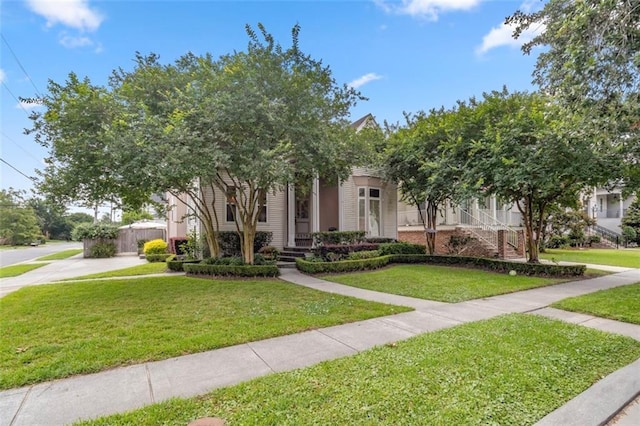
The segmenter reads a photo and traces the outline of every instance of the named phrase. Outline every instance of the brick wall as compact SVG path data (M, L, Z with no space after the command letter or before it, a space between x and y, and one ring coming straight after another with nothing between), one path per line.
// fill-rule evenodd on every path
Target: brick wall
M462 236L467 235L460 228L452 229L438 230L436 236L435 249L435 253L441 255L454 254L456 253L450 253L446 247L452 235ZM496 253L484 247L477 239L473 239L464 249L460 254L465 256L486 257L496 257ZM398 240L412 243L426 245L426 238L423 230L402 230L401 227L398 231Z

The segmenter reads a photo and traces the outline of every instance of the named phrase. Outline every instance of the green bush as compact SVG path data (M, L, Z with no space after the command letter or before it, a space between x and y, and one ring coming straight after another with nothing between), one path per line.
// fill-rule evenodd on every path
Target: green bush
M194 264L202 262L199 260L168 260L166 261L168 269L174 272L182 272L184 271L183 266L185 264Z
M561 248L568 247L570 244L570 239L568 236L564 235L555 235L551 237L550 237L546 245L546 248Z
M376 244L387 243L393 243L397 242L397 240L393 238L385 237L367 237L364 242Z
M119 231L117 226L111 224L101 223L90 224L86 223L81 223L75 227L72 233L72 238L77 241L88 239L115 239L118 237Z
M380 252L377 250L369 250L365 251L361 251L349 253L347 257L347 260L356 260L367 259L371 258L378 257L380 256Z
M116 247L115 242L111 241L99 241L89 248L89 258L105 258L114 257L116 254Z
M183 264L183 268L188 275L197 276L220 276L227 277L231 276L236 277L275 277L279 275L279 271L277 265L231 265L198 263L200 264Z
M377 250L379 245L370 243L359 243L355 244L326 244L315 247L311 252L327 261L345 260L352 252L368 251Z
M164 240L160 239L155 239L145 243L143 249L145 256L156 254L163 254L167 253L168 244Z
M261 255L267 260L270 260L277 261L279 257L280 253L280 252L276 247L267 245L259 249L258 252ZM254 261L255 263L255 258Z
M170 257L174 255L167 253L157 253L155 254L146 254L145 257L146 260L151 263L154 262L164 262Z
M390 256L379 256L379 257L357 260L346 260L331 262L320 262L310 261L300 258L296 258L296 266L300 271L311 274L326 273L337 273L359 271L377 269L387 265L392 257Z
M244 261L243 261L242 257L238 256L229 256L231 257L213 258L207 258L202 261L203 264L214 265L223 265L240 266L245 265Z
M215 233L220 246L221 253L225 256L236 256L241 255L241 248L240 237L236 231L222 231ZM271 243L273 235L272 232L261 231L257 231L254 240L254 253L257 253L262 247L267 246Z
M426 245L408 243L406 242L399 242L397 243L385 243L379 245L378 249L381 255L404 254L426 254Z
M312 233L313 242L314 246L328 245L349 244L351 245L361 243L365 240L365 231L330 231L328 232L320 232Z

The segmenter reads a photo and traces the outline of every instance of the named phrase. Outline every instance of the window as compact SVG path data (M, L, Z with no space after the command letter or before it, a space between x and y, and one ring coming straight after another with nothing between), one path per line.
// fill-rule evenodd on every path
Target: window
M381 192L379 188L374 188L360 187L358 190L358 229L366 232L369 237L381 236Z
M226 200L226 222L234 222L234 218L237 213L237 192L236 187L232 186L227 187ZM267 201L266 192L262 192L259 196L259 204L258 223L267 223Z

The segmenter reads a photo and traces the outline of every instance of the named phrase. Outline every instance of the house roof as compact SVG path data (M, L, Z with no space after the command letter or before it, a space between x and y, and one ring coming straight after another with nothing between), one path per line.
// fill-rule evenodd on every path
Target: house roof
M352 123L351 125L356 131L360 131L362 129L366 127L375 126L373 127L378 127L378 125L374 117L371 113L369 113Z

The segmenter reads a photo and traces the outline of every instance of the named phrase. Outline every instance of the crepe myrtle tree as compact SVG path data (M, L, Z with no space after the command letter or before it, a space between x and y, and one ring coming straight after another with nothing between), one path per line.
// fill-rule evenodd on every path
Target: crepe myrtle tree
M403 199L416 207L425 232L428 254L435 254L435 245L438 207L447 201L456 198L458 191L458 171L456 165L455 152L450 149L451 141L456 139L457 132L460 127L457 123L457 110L432 110L428 113L422 112L412 115L405 113L405 125L398 128L388 128L388 146L383 157L384 170L387 177L397 182ZM424 204L424 215L422 208Z
M120 128L122 135L117 139L119 156L138 159L134 163L121 160L122 164L139 165L128 170L126 174L147 183L156 190L168 191L176 195L187 194L190 200L189 205L204 226L208 244L214 257L219 253L215 236L219 223L215 197L216 189L235 204L234 219L240 238L245 263L254 263L253 245L259 216L267 194L284 189L288 183L306 183L317 176L345 180L353 167L366 157L367 147L348 125L349 110L362 96L352 88L337 84L329 68L300 50L298 41L300 26L293 26L291 46L283 48L260 23L257 32L247 25L248 49L219 57L186 55L170 65L160 65L158 55L138 56L133 72L117 71L110 82L128 116Z
M593 186L601 185L606 181L609 168L614 167L615 158L599 151L600 145L589 139L591 122L587 117L567 109L550 97L537 93L516 92L512 94L505 89L484 94L482 100L472 102L476 112L475 120L482 126L482 132L470 143L464 182L488 195L493 194L501 199L515 204L522 215L525 232L528 262L539 263L539 249L544 226L550 209L554 204L570 198L577 199L581 191Z

